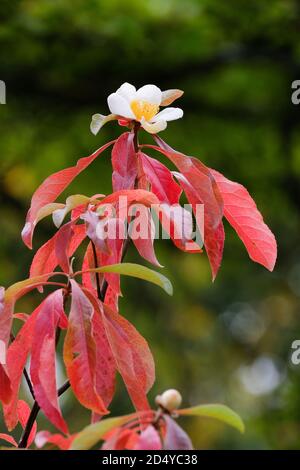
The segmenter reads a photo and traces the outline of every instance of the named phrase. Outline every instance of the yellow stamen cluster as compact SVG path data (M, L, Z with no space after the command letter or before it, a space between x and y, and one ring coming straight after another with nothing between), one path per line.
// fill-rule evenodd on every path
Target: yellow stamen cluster
M150 121L157 113L159 109L159 106L148 102L143 100L135 100L131 102L131 108L137 120L140 121L143 117L146 121Z

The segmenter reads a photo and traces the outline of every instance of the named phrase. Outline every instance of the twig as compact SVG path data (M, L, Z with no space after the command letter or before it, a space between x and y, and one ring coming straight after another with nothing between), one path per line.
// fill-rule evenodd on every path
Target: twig
M35 401L31 410L31 412L26 425L18 445L18 448L26 448L27 446L28 439L35 421L40 410L40 406L38 405L37 401ZM71 382L67 381L59 388L57 393L58 397L62 395L65 391L69 389L70 385L70 383Z

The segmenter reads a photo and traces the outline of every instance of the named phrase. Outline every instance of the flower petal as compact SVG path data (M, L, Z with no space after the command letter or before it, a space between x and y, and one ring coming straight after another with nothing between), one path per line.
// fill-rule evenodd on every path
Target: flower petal
M162 97L162 93L160 89L157 86L148 84L144 86L139 89L138 90L136 94L136 99L138 100L142 100L148 102L152 104L160 105Z
M141 125L144 129L145 130L151 134L155 134L161 131L166 129L167 125L167 122L163 120L160 120L154 123L150 123L144 120L142 120L141 123Z
M121 85L121 87L115 92L120 95L128 101L129 103L136 98L136 88L132 85L129 83L125 82L125 83Z
M132 119L134 119L134 115L127 100L124 97L117 93L112 93L108 98L107 100L109 109L110 109L111 113L124 117Z
M99 114L94 114L92 117L92 122L91 120L90 128L91 132L95 135L99 132L103 125L112 120L118 119L116 118L118 117L114 114L107 115L107 116Z
M165 109L160 112L155 116L154 115L153 119L150 121L154 123L160 121L160 120L169 121L175 120L181 118L183 115L183 110L179 108L175 108L171 107Z
M170 89L163 92L162 93L162 97L161 106L168 106L174 102L174 101L182 96L184 92L182 90L176 89Z

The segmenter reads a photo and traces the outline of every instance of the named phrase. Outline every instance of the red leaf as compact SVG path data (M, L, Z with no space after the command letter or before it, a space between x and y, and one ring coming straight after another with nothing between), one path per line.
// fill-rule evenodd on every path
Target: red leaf
M161 203L159 210L159 218L164 229L169 235L176 247L177 247L183 251L193 253L200 253L202 250L199 245L192 239L193 229L193 222L192 215L189 211L178 204L170 206L165 203Z
M57 233L55 244L55 251L58 264L66 274L70 272L69 255L69 249L71 240L73 236L73 230L74 225L72 221L62 226L61 228Z
M134 134L127 132L121 135L116 142L113 147L112 152L112 159L113 173L112 177L113 187L113 191L117 191L125 189L133 189L137 175L137 159L133 144Z
M36 400L46 416L58 429L65 433L68 433L68 428L62 416L58 402L57 393L55 358L55 350L56 330L61 319L64 315L63 298L63 291L60 289L49 295L42 303L36 319L34 331L34 338L32 346L31 361L31 378L34 390Z
M141 205L138 209L139 214L132 220L131 224L131 238L136 248L141 256L154 265L162 267L158 261L155 254L154 247L155 227L150 210L146 207L141 208ZM134 233L137 236L133 236Z
M95 371L96 375L95 388L98 394L102 399L105 406L108 407L112 400L115 389L115 382L116 368L114 359L106 336L106 332L101 317L97 311L92 318L92 332L96 347L96 364ZM93 421L97 421L98 417L94 416Z
M208 229L205 231L205 236L204 241L205 247L209 260L211 266L212 274L212 278L214 281L216 277L222 262L224 245L225 239L225 234L224 227L221 221L219 225L215 230L210 233Z
M14 313L13 316L13 318L18 319L23 322L25 323L28 319L31 316L25 313Z
M166 423L166 433L164 439L164 444L163 448L166 450L192 450L193 446L191 441L189 437L183 429L169 416L165 414L164 418Z
M42 308L40 304L28 318L18 333L14 341L9 346L7 354L7 366L12 388L12 396L9 403L3 407L5 421L8 428L10 430L14 429L18 422L17 409L19 391L24 367L25 367L27 359L31 349L34 329L36 318Z
M64 273L69 273L70 269L69 259L68 254L68 246L70 242L70 238L72 237L72 222L69 222L61 227L61 230L57 234L55 245L55 253L58 264Z
M153 358L147 343L145 339L140 335L130 322L104 304L103 313L103 320L107 336L113 355L115 359L117 368L123 379L127 388L129 394L137 410L144 410L150 408L146 396L153 384L155 379L155 368Z
M95 267L93 251L92 245L93 244L89 243L84 256L82 266L82 285L86 288L92 292L96 293L96 282L95 278L96 274L91 272L87 271Z
M17 422L21 422L20 423L23 429L26 427L27 422L30 415L31 410L27 403L23 400L19 400L17 403L16 411L17 415ZM37 424L35 420L30 433L27 442L27 448L30 446L33 441L35 437L37 428ZM2 439L12 444L16 447L18 447L18 445L12 436L6 434L0 433L0 439Z
M17 299L30 290L40 284L27 285L21 282L13 285L6 292L2 286L0 289L0 339L7 349L8 346L12 324L14 307ZM4 404L8 404L12 397L12 393L13 393L6 365L0 364L0 399Z
M134 449L134 447L139 438L138 434L133 430L125 428L117 427L119 428L115 428L104 436L105 440L104 444L102 445L101 450L115 450Z
M118 204L119 208L119 218L120 216L120 212L126 208L133 204L143 204L149 207L153 204L159 204L159 201L155 194L152 193L152 192L141 189L133 189L131 190L123 190L117 191L105 197L101 202L100 206L107 204Z
M55 249L57 240L59 237L59 233L65 229L61 227L50 240L47 241L36 253L33 259L30 270L30 277L33 277L51 272L58 266L59 262ZM68 256L71 257L85 238L86 236L85 227L84 223L79 225L73 225L74 233L71 239L69 246L68 252Z
M109 204L113 204L117 205L118 209L118 217L123 221L124 221L131 217L129 216L128 211L130 207L136 204L144 205L146 207L150 207L153 205L159 206L159 201L157 197L154 193L147 191L143 189L134 189L132 190L124 190L118 191L108 196L101 201L101 205ZM141 255L151 262L155 264L159 265L154 253L152 244L152 240L150 237L149 240L144 240L138 239L134 240L136 246Z
M42 276L29 279L16 283L9 287L5 292L3 288L0 288L0 339L7 348L9 342L13 317L14 306L17 300L31 290L42 285L46 285L50 274L45 275L47 276ZM4 403L8 403L11 398L12 393L8 376L5 366L0 365L0 381L1 387L0 394L0 398Z
M14 447L18 447L18 445L13 437L9 435L4 433L0 433L0 441L1 439L6 441L7 442L8 442L14 446Z
M108 253L104 252L100 252L99 255L100 265L103 266L107 265L114 264L121 262L122 255L122 251L124 239L122 232L122 227L125 228L120 219L116 218L112 218L107 221L106 225L108 234L111 233L115 234L115 236L107 238L107 243ZM105 273L104 276L110 287L119 295L121 291L120 290L120 275L116 274L109 273Z
M229 180L224 176L215 170L211 170L224 200L224 214L226 218L235 230L245 246L249 255L252 260L261 264L269 270L272 271L275 265L277 254L277 246L275 237L263 220L262 216L258 210L256 205L246 189L240 184Z
M160 162L140 152L138 155L145 175L150 183L152 192L157 196L160 202L166 202L171 205L179 203L180 196L182 191L180 187L174 180L171 171Z
M158 137L155 138L160 147L154 146L150 146L164 155L172 161L182 174L188 181L198 195L204 206L206 225L215 230L219 225L223 216L223 200L217 185L211 172L205 165L196 158L187 156L174 150L166 144L163 140Z
M118 304L119 296L109 285L105 296L105 298L104 303L114 310L117 311L118 311Z
M10 380L6 371L2 364L0 364L0 401L5 404L8 403L11 399L12 394L12 390Z
M143 431L142 431L140 435L138 440L133 449L136 450L161 450L162 446L159 434L158 433L155 428L151 425L150 425Z
M5 289L2 287L0 287L0 329L1 351L4 346L4 353L6 353L6 349L8 345L12 323L13 315L13 311L14 305L11 301L8 303L5 298ZM8 376L6 365L0 363L0 401L6 404L10 401L12 394L12 390L9 377Z
M49 176L38 188L33 195L30 208L27 215L26 222L22 232L22 237L25 244L30 248L32 248L32 239L34 230L36 223L36 218L40 209L47 204L54 202L57 198L67 187L74 179L77 176L86 168L107 148L115 142L109 142L96 151L90 156L79 159L76 165L62 170Z
M42 431L38 432L35 438L35 444L39 449L41 448L48 443L57 446L59 449L64 450L68 450L70 447L73 441L76 436L76 434L66 437L63 436L59 434L52 434L48 431Z
M225 235L222 220L216 228L213 227L209 224L205 224L204 232L203 234L202 219L198 220L198 212L197 208L203 203L197 191L181 173L175 173L175 174L181 185L185 193L187 198L193 209L199 230L202 235L204 244L209 260L211 267L213 279L214 280L217 274L221 264L223 253ZM202 217L202 213L199 213L200 217Z
M100 215L96 212L88 209L82 217L85 222L86 226L86 235L94 244L99 250L107 252L109 251L107 245L107 240L104 235L104 228L106 223L106 219L100 218Z
M64 360L66 367L68 376L73 390L80 403L87 408L101 415L106 414L107 410L102 399L97 392L96 387L96 345L92 333L92 318L94 310L92 305L77 283L71 279L72 295L71 309L69 316L69 323L64 345Z
M0 289L0 339L7 347L9 342L13 317L14 307L17 300L30 291L41 286L48 284L47 280L53 273L49 273L49 274L27 279L11 285L6 291L4 296L4 288ZM11 388L9 376L5 366L0 365L0 386L1 384L0 397L1 401L5 404L9 403L13 397L13 393Z
M23 429L26 427L27 422L30 415L31 410L29 406L25 401L21 400L19 400L17 406L18 419ZM36 420L33 425L30 433L28 439L26 448L27 447L28 448L32 443L34 441L37 429L37 425Z

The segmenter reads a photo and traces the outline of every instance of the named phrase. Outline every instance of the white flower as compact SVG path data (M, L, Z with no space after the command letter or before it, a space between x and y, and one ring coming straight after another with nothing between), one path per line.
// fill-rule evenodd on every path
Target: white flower
M111 114L106 116L99 114L93 115L90 127L92 133L96 135L104 124L109 121L117 119L124 119L128 121L138 121L146 131L152 134L158 133L167 127L167 122L181 118L184 112L179 108L172 107L159 111L160 106L167 106L182 95L183 91L175 89L162 92L156 85L145 85L137 90L134 86L128 83L124 83L116 92L109 95L107 101Z

